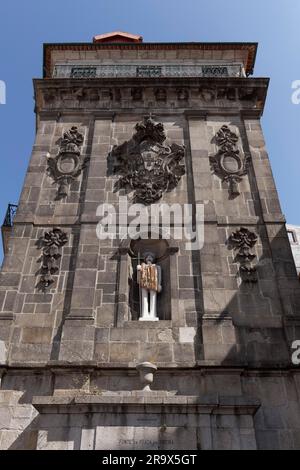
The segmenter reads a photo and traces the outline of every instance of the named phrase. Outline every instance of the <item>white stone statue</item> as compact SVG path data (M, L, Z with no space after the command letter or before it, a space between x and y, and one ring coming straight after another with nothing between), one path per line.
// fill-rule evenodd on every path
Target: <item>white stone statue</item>
M146 252L143 256L145 262L137 266L137 279L140 289L140 303L141 315L139 319L141 321L155 321L159 320L157 313L157 294L161 292L162 288L161 283L162 279L161 268L159 265L154 264L155 256L152 252Z

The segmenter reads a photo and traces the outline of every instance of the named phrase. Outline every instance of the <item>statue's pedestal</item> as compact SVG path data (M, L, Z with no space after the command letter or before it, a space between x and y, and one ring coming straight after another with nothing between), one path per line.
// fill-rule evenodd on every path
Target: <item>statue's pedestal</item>
M227 447L238 449L256 449L256 442L253 424L253 416L261 404L252 398L238 396L232 397L221 397L216 394L200 396L188 396L178 395L173 391L142 391L104 391L97 395L83 394L75 396L41 396L33 398L33 405L39 413L39 429L36 449L57 449L59 444L61 449L104 450L188 450L222 448Z
M152 321L157 321L160 319L157 317L141 317L140 316L139 321L149 321L147 322Z

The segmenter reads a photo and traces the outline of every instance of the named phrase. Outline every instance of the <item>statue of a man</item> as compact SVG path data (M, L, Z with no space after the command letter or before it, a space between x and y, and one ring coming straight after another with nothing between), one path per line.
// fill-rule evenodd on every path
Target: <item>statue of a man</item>
M142 264L137 266L137 279L140 289L140 293L141 315L139 319L141 321L155 321L159 320L157 313L157 293L160 293L162 289L161 282L162 281L161 268L159 265L154 264L155 256L152 252L148 252L143 255L144 261Z

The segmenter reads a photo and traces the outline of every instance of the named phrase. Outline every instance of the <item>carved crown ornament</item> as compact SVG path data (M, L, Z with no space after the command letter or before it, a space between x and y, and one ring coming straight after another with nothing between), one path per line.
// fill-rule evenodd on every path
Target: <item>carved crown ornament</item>
M39 245L42 250L41 267L40 271L41 275L39 283L39 287L44 290L49 287L54 281L54 275L58 273L59 267L59 260L61 257L61 248L68 242L68 238L67 234L58 228L53 228L53 230L44 233L43 237L39 241Z
M47 160L48 165L47 170L48 175L53 178L54 183L58 184L58 189L57 198L62 199L68 195L69 186L81 173L86 164L87 160L86 159L82 162L80 155L81 155L81 147L83 143L83 135L79 133L77 127L73 126L70 130L64 133L60 143L58 154L54 157L49 157Z
M130 191L134 191L134 201L147 205L157 202L162 196L166 192L173 190L178 184L185 172L185 166L184 162L185 150L184 146L173 143L170 145L165 144L166 137L163 124L157 123L150 117L145 117L143 121L136 124L135 128L136 132L131 139L118 146L114 146L108 157L109 162L108 167L111 168L111 173L120 176L114 190L126 188Z
M227 125L223 125L219 131L215 134L215 142L219 148L217 154L210 157L211 170L220 178L224 181L228 183L229 198L232 199L240 194L238 185L242 180L242 176L246 175L248 171L250 160L250 156L246 155L242 159L240 152L237 148L238 137L235 133L231 131Z
M229 238L228 241L229 248L235 249L236 255L235 259L240 265L239 272L241 279L245 282L249 282L253 283L257 282L257 273L256 266L253 266L252 261L256 258L255 254L251 253L251 249L254 247L257 242L258 238L255 233L250 231L246 227L242 227L237 231L232 233Z

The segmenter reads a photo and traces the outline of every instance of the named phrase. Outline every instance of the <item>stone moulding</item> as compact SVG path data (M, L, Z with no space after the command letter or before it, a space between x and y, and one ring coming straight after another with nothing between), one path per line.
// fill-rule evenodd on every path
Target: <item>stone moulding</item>
M58 263L61 257L61 248L68 242L68 238L67 234L62 231L58 228L55 228L51 231L45 232L43 236L39 241L39 243L42 249L42 259L41 274L39 282L39 287L44 290L51 286L54 281L54 276L59 270L59 265Z
M251 249L254 247L257 242L258 238L255 233L250 231L246 227L242 227L237 231L232 233L229 238L228 242L229 248L233 248L235 250L236 254L235 260L240 264L239 273L241 278L244 282L253 283L257 283L257 271L256 266L253 266L252 261L256 258L255 254L251 253Z
M224 181L228 183L229 198L232 199L236 197L240 194L238 185L242 180L242 176L247 175L250 162L250 155L245 155L244 159L240 155L240 151L236 148L238 140L238 136L233 132L229 128L227 125L223 125L217 133L215 137L215 141L219 149L216 155L210 157L211 168L216 175Z
M170 102L178 103L175 107L183 107L187 109L198 109L198 106L218 109L227 107L232 110L233 105L237 108L237 112L241 110L255 110L262 113L264 106L269 80L264 78L212 78L187 77L167 79L159 78L106 78L89 80L85 79L57 79L48 79L47 83L39 79L34 80L35 91L37 99L37 111L47 110L83 109L99 109L99 107L119 111L123 108L136 108L136 100L140 101L139 106L149 109L150 105L155 107L162 108L168 107Z
M261 405L260 401L255 398L244 396L218 396L215 394L198 396L188 395L161 395L161 402L158 404L158 396L146 394L143 398L138 392L136 395L120 391L119 394L105 395L87 395L61 397L45 396L34 396L32 402L33 406L41 413L55 413L59 412L63 413L68 412L72 413L76 408L79 413L86 413L86 408L94 408L93 411L105 411L106 407L113 409L122 407L127 408L139 409L143 412L147 413L152 413L154 408L160 409L161 407L168 408L171 413L195 413L195 410L201 413L227 414L229 412L240 415L246 414L254 415ZM136 396L136 402L133 400Z
M141 101L145 98L144 93L147 89L151 91L151 95L154 96L157 103L166 103L168 99L176 99L185 103L185 107L189 99L210 104L218 104L220 101L257 103L258 91L255 89L249 94L244 93L237 88L199 87L193 87L189 88L192 92L191 98L187 89L183 88L176 88L167 92L166 88L143 86L137 88L133 87L129 88L132 101ZM128 93L124 93L125 88L123 87L117 89L99 88L97 87L85 89L82 87L74 87L62 90L54 88L48 88L43 90L43 98L46 108L56 102L63 102L65 107L74 102L82 103L91 102L100 102L104 101L108 103L118 102L124 100L128 101Z
M58 184L58 188L57 199L65 198L68 194L69 186L81 173L87 161L82 162L80 157L81 151L80 147L83 145L83 135L79 133L77 127L73 126L70 130L64 133L60 143L58 154L54 158L50 157L47 160L48 165L47 170L47 174L52 177L55 183Z
M112 169L111 173L120 176L114 190L116 191L123 188L134 192L134 201L147 205L157 202L162 197L164 193L175 189L185 172L184 158L185 154L185 147L174 143L168 146L165 142L166 138L163 123L155 123L151 117L145 117L143 121L136 124L135 128L136 132L131 139L118 146L114 146L108 157L108 166Z
M244 396L220 396L213 394L205 396L165 395L158 396L145 393L144 398L139 392L135 395L126 393L120 391L119 394L106 395L89 395L89 394L77 396L34 396L32 403L40 414L63 413L109 412L114 412L123 408L125 412L156 413L163 411L178 414L194 413L213 414L222 414L249 415L254 416L261 405L260 401L256 398Z
M154 96L157 104L167 103L168 99L176 99L188 107L189 99L193 102L197 101L213 105L218 105L220 101L254 103L257 101L258 91L254 90L251 94L243 94L236 88L199 87L190 87L192 93L191 98L188 90L183 88L178 88L168 91L164 88L144 86L136 88L132 87L128 88L130 97L132 102L138 101L149 100L145 95L146 90L151 91L151 96ZM96 104L104 101L107 105L111 105L115 102L125 101L128 103L129 96L124 87L116 89L100 88L95 87L86 89L75 87L63 90L52 88L43 89L43 99L46 108L56 103L63 103L64 107L69 107L72 103L77 102L79 106L84 103L93 102Z

